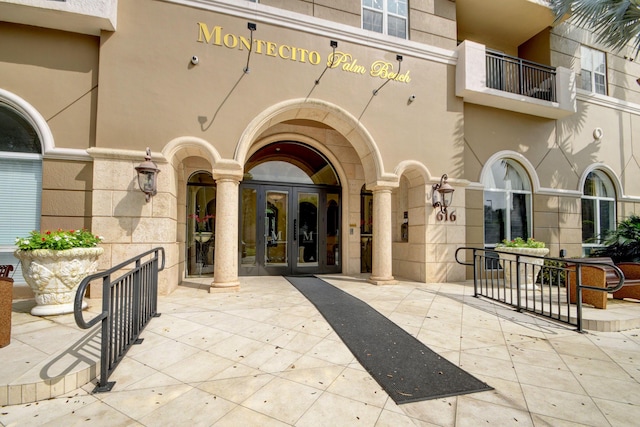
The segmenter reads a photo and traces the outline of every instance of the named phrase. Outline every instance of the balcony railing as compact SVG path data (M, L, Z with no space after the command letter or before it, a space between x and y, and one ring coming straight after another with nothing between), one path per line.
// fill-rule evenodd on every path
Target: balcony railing
M527 96L547 101L556 102L556 72L555 68L539 64L519 58L506 55L496 52L486 51L486 86L490 88Z

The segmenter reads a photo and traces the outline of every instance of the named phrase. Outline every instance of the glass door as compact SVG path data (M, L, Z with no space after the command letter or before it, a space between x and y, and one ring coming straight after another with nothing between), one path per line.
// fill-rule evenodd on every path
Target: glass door
M243 185L241 189L240 230L240 275L270 275L313 274L335 272L340 272L339 251L339 227L340 221L339 190L331 191L326 189L301 186L283 186L251 183Z

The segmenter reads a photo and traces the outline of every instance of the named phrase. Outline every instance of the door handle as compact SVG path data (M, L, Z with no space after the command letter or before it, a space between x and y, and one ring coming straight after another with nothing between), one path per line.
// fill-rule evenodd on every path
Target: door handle
M293 240L296 241L297 239L297 219L294 219L293 222L293 229L294 227L293 234Z

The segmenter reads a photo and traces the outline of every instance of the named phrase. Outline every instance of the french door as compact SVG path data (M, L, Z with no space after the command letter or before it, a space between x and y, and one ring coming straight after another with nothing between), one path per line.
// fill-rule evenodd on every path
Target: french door
M339 249L340 202L338 189L299 185L294 186L288 185L247 183L241 185L240 223L240 275L280 275L311 274L340 272Z

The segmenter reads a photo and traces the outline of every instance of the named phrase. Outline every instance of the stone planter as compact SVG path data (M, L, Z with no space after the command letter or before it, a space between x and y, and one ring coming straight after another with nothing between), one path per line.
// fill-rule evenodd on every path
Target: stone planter
M98 257L104 252L103 248L95 247L91 248L76 248L65 250L56 250L40 249L27 251L17 250L13 255L21 261L23 276L35 294L36 305L31 311L31 315L42 316L72 313L76 291L81 281L87 276L96 272L98 264ZM85 301L82 308L88 307Z
M517 279L515 268L516 268L516 256L520 255L519 260L521 263L519 267L520 279L520 288L531 290L535 288L535 284L536 278L544 262L543 258L531 258L524 255L529 255L543 257L549 253L549 248L509 247L498 247L495 249L498 253L500 258L500 264L503 269L505 281L511 288L516 287Z

